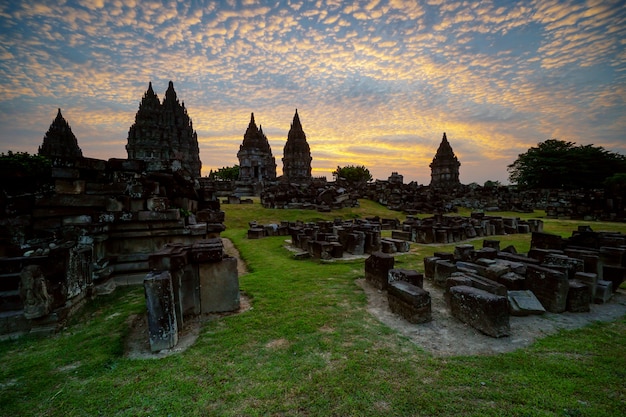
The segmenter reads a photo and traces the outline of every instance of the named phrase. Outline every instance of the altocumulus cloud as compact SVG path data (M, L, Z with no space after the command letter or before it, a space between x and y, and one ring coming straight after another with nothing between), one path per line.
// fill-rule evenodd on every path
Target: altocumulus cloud
M236 154L252 111L268 136L274 154L279 161L293 115L297 107L312 150L314 174L329 176L337 165L365 164L376 178L385 178L397 170L408 180L429 182L429 164L445 131L462 164L461 181L507 180L506 166L521 152L541 141L554 137L583 144L592 143L619 152L625 152L626 110L625 8L619 0L547 0L470 2L434 0L372 0L347 4L339 0L297 1L112 1L40 1L0 3L0 150L36 152L59 106L77 136L84 155L101 158L124 157L127 133L149 80L161 98L171 79L198 132L204 171L237 163Z

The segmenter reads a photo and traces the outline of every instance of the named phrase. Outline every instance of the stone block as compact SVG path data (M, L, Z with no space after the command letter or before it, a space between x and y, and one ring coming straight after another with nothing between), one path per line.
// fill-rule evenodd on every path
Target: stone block
M393 230L391 236L394 239L409 241L411 240L411 232L407 231Z
M526 280L525 276L511 271L498 277L496 281L506 287L508 291L519 291L525 289L525 280Z
M381 241L381 246L383 249L382 251L385 253L393 253L397 252L404 253L409 252L410 248L410 244L409 241L405 240L390 238L382 238ZM388 250L392 250L392 252L385 252L384 247L387 246Z
M434 257L425 257L423 261L424 263L424 274L427 279L434 279L434 274L435 272L436 262L441 259L438 257L432 256Z
M393 269L394 265L394 259L391 255L380 252L374 252L365 261L365 279L373 286L381 290L386 290L388 283L388 278L389 270Z
M596 284L595 291L595 296L593 300L595 304L603 304L609 301L613 294L612 282L610 281L598 280Z
M163 270L170 271L182 268L189 263L188 250L183 245L169 244L163 248L148 255L148 265L150 270L162 271ZM119 256L117 260L119 262L123 261L135 263L139 263L140 259L119 259Z
M533 232L531 240L531 248L542 249L557 250L561 250L564 244L563 240L560 236L552 234L541 232Z
M626 270L623 266L609 265L602 265L602 278L603 280L612 282L612 286L613 292L616 292L624 281L624 275Z
M81 194L85 192L85 180L68 180L56 179L55 182L55 192L59 194Z
M571 258L563 254L552 254L554 253L545 255L543 262L544 266L548 267L548 268L556 266L562 266L566 267L568 276L569 279L573 279L576 272L582 272L584 269L584 261L581 259Z
M451 262L444 260L437 260L435 263L434 277L433 278L435 285L440 287L444 287L446 280L450 277L452 273L457 272L457 268L455 264Z
M178 330L175 312L174 296L171 275L168 271L161 272L149 272L144 280L144 287L147 309L150 348L152 352L156 352L166 349L172 349L178 342Z
M565 273L535 265L529 265L527 270L526 283L526 288L533 292L547 311L555 313L561 313L566 311L567 294L569 289L569 282Z
M567 311L574 312L590 312L591 294L591 289L587 284L574 280L569 280L569 288L567 298L567 303L566 305Z
M190 261L196 263L218 262L222 261L224 253L223 250L223 243L220 237L212 239L201 240L193 244L192 243L190 254Z
M467 262L473 260L474 256L474 246L470 244L462 244L455 247L454 255L455 259Z
M240 298L237 265L237 258L225 257L220 262L204 263L198 264L200 288L200 297L201 311L203 314L235 311L240 308Z
M431 321L431 299L429 293L421 288L405 281L392 281L388 287L388 301L390 309L393 313L401 316L411 323L417 324Z
M507 298L502 296L498 296L479 289L467 286L455 286L450 288L449 302L452 315L463 322L488 335L496 338L510 335L509 312L509 307Z
M491 265L485 269L484 276L487 278L497 282L499 277L512 271L508 264L497 262L495 264Z
M507 292L509 302L511 315L518 316L525 316L533 314L541 314L545 313L545 309L536 297L532 291L526 290L515 290Z
M253 227L255 228L250 228L247 233L248 240L249 239L260 239L264 237L265 237L265 232L264 228L258 227Z
M137 219L140 221L157 221L176 220L180 220L180 211L177 209L170 209L162 211L139 211L137 214Z
M597 274L593 273L583 272L577 272L574 278L575 280L586 284L589 286L591 293L591 300L593 301L595 298L595 294L598 278Z
M388 273L388 282L403 281L407 282L420 288L423 288L423 281L424 275L415 270L403 269L391 269Z

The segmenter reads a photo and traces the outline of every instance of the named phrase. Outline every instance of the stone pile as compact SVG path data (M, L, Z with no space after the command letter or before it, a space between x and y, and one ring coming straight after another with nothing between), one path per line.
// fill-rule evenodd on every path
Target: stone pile
M189 245L169 244L159 251L150 254L149 259L150 272L145 276L144 283L148 314L149 339L152 352L173 348L177 344L179 332L184 328L186 317L204 314L229 312L238 310L240 306L240 299L237 266L237 260L224 254L222 240L217 238L198 241Z
M626 266L626 236L613 232L595 232L587 226L582 226L566 240L557 235L533 231L530 252L525 255L516 253L515 248L511 247L500 250L500 241L484 239L482 248L478 249L469 244L456 245L454 253L435 252L433 256L424 258L424 274L412 270L394 269L394 256L380 252L375 252L365 261L365 280L372 286L387 293L390 310L413 323L422 323L430 320L430 294L423 290L423 278L428 279L441 290L452 315L485 334L496 338L510 335L510 315L521 316L534 314L590 311L590 303L607 303L625 280Z
M409 322L417 324L431 321L431 300L430 293L422 288L424 275L414 270L400 269L394 269L394 259L392 255L379 252L374 252L365 262L365 278L368 283L379 290L387 292L387 297L390 309L394 314L398 314Z
M437 215L432 217L422 219L409 215L402 225L402 229L392 231L392 238L425 244L438 243L446 244L458 242L472 238L499 235L538 232L543 231L543 223L540 219L521 220L517 218L510 218L495 216L489 216L482 213L473 213L470 217Z
M298 183L283 182L270 185L266 185L261 193L261 204L266 208L291 209L308 209L317 210L321 212L326 212L347 207L359 207L359 194L321 179L314 179L310 181Z
M191 244L209 238L218 238L224 229L224 215L213 193L198 186L197 182L164 161L152 161L112 159L107 161L88 158L55 158L49 186L41 192L5 194L0 201L0 309L0 334L53 331L91 295L102 292L111 292L115 285L140 284L149 270L149 255L169 243ZM45 300L40 307L27 308L38 300ZM11 176L7 174L2 183L11 183Z
M402 240L381 237L381 230L394 228L399 222L394 219L381 219L377 217L363 220L348 220L336 219L332 221L304 222L290 222L284 221L279 224L260 225L255 222L250 223L248 233L248 239L258 239L270 236L291 236L292 246L304 251L296 257L312 257L316 259L325 259L342 258L344 254L357 255L365 255L379 250L385 253L408 252L410 248L409 242Z

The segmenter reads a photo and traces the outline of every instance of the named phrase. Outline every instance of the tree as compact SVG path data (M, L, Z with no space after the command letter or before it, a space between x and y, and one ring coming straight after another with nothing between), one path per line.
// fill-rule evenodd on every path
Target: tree
M216 180L221 180L226 181L233 180L237 180L239 176L239 165L235 165L231 167L224 167L220 168L216 171L211 171L209 174L209 178Z
M339 167L338 165L336 170L331 173L337 179L341 178L349 182L354 183L364 183L368 182L372 180L372 176L369 170L364 166L357 166L349 165L351 166Z
M34 154L32 155L26 152L13 152L9 150L6 154L0 154L0 190L4 190L10 194L34 192L41 189L51 183L51 172L52 164L50 160L43 156Z
M616 173L626 172L626 156L605 150L603 147L588 145L577 146L572 142L567 142L555 139L549 139L519 155L515 162L508 166L509 180L524 188L557 188L561 189L590 188L602 188L606 179Z

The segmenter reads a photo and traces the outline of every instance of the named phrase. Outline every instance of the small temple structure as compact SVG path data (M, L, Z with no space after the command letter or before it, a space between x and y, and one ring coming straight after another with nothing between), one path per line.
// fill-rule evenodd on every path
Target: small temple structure
M239 180L255 183L261 183L264 181L274 181L276 178L276 162L271 150L268 140L261 127L257 128L254 117L254 113L252 113L249 125L244 135L244 138L237 155L239 162Z
M60 157L63 158L78 158L82 157L82 151L79 146L77 139L68 123L64 118L59 107L56 117L50 126L44 137L42 145L38 148L38 154L52 159Z
M147 160L158 160L166 162L179 161L182 169L187 170L192 177L200 177L201 165L197 136L184 104L179 102L171 80L162 103L154 91L150 81L148 89L144 95L137 111L134 124L129 128L127 148L128 159Z
M430 166L431 170L431 182L429 186L439 188L451 188L460 185L459 172L460 163L454 153L451 146L448 141L444 131L442 140Z
M292 124L288 134L288 138L284 148L282 161L283 161L283 181L300 182L311 180L311 165L312 159L309 145L306 140L306 136L304 132L296 109Z

